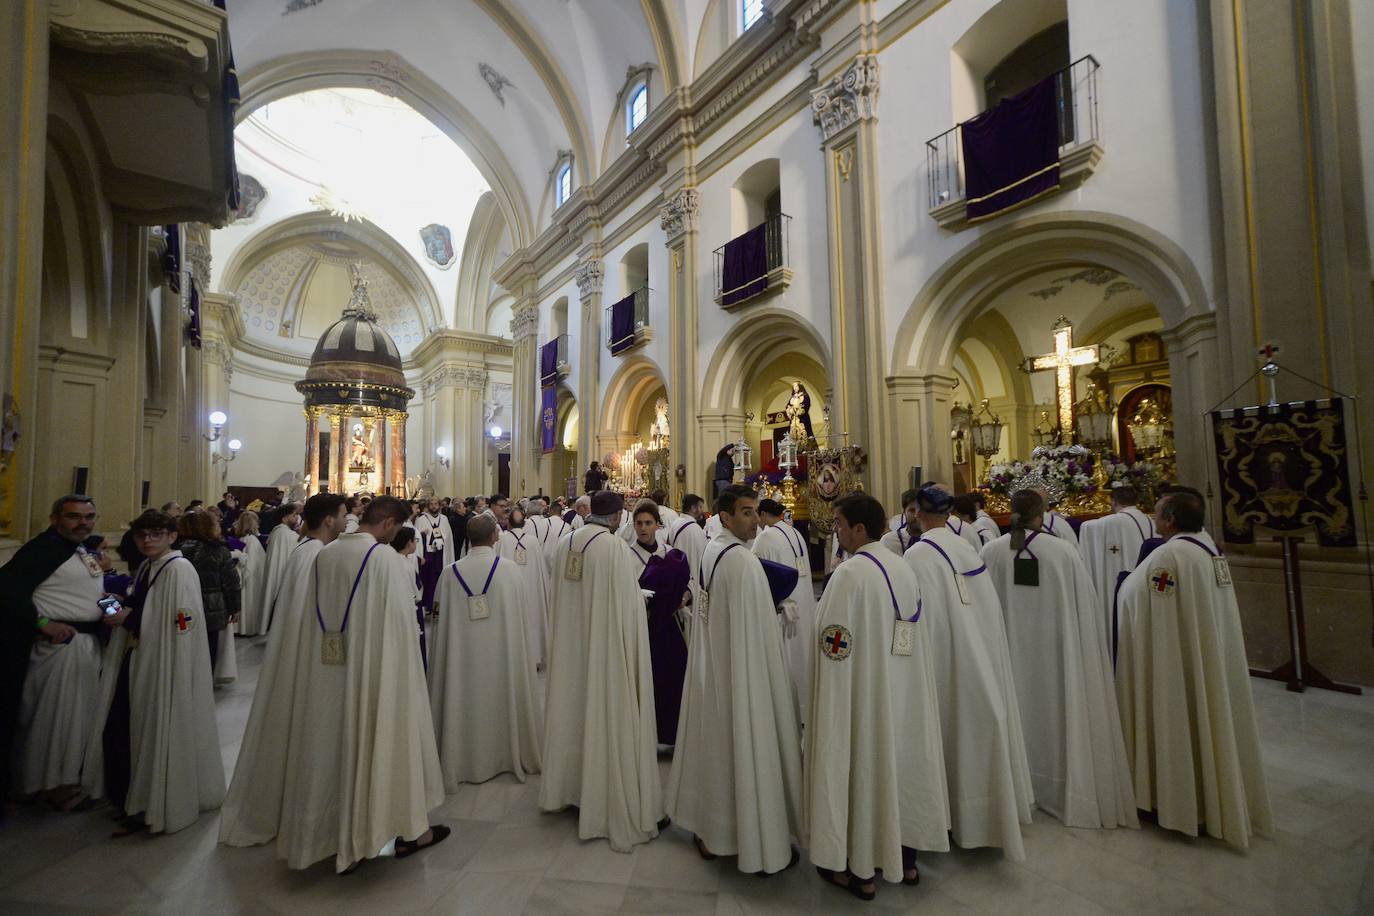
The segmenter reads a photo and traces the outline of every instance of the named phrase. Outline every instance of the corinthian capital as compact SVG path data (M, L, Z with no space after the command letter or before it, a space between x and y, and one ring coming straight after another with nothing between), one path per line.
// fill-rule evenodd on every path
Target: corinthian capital
M878 93L878 64L875 56L859 55L847 69L820 88L812 90L812 104L813 120L820 128L823 142L827 142L842 131L861 120L875 118Z
M661 206L660 211L661 226L670 242L688 232L696 231L700 206L700 194L697 188L684 188Z
M539 312L537 307L527 305L514 311L510 326L512 338L517 344L526 339L537 335L539 320Z
M604 276L604 262L599 259L587 259L578 263L575 272L575 277L582 300L602 293Z

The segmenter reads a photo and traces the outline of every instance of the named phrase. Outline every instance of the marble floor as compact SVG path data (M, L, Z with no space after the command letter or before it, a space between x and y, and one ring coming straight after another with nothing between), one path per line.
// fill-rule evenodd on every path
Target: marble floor
M1272 681L1254 680L1254 687L1278 832L1243 855L1211 840L1194 840L1147 826L1139 830L1069 830L1039 811L1025 835L1027 861L1016 864L989 850L922 855L923 882L916 888L881 883L877 900L866 904L824 884L806 863L770 880L738 873L732 860L702 861L685 833L675 828L628 855L612 852L604 841L580 842L572 815L543 815L537 809L537 783L503 778L451 795L435 817L455 829L447 843L405 862L377 859L349 877L336 877L330 863L291 873L268 848L232 849L217 847L218 817L212 813L174 836L111 841L109 810L62 816L34 806L0 827L0 913L280 913L663 914L781 914L867 912L1038 914L1057 916L1103 912L1329 914L1374 912L1374 696L1352 697L1316 690L1293 695ZM218 692L218 714L227 771L236 757L263 648L239 641L240 680Z

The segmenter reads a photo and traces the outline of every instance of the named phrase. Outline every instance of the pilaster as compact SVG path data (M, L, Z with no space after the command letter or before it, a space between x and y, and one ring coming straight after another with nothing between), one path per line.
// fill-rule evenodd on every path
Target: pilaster
M537 336L539 321L538 304L527 298L516 306L511 323L511 333L513 341L511 459L511 495L524 495L537 467L539 441L537 434L538 411L537 388L538 360Z
M883 489L870 488L870 492L887 506L890 501L895 506L907 482L907 475L911 466L921 466L922 478L952 485L953 470L949 449L949 420L957 378L951 373L889 377L886 386L891 398L894 414L903 418L889 433L895 440L892 444L893 453L902 462Z
M604 274L604 262L598 258L586 258L577 265L575 277L579 290L581 325L579 333L578 396L578 457L584 465L605 453L598 450L596 438L601 412L600 365L603 336L602 329ZM553 476L556 480L562 472L562 464L555 458Z
M666 203L660 208L660 225L665 234L669 257L670 360L668 386L671 465L685 467L685 478L673 477L679 484L673 503L679 505L684 492L702 493L708 484L701 439L695 432L698 404L698 301L698 267L700 192L694 187L687 186L665 195Z

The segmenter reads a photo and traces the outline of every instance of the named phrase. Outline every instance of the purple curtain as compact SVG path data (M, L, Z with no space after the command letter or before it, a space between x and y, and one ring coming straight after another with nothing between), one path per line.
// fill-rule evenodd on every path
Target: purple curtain
M611 306L611 353L615 354L629 347L634 341L634 293L622 299Z
M722 304L727 306L750 298L766 290L768 286L767 246L766 239L767 221L727 243L724 248L722 286Z
M540 368L541 386L550 386L556 383L558 340L554 339L541 347Z
M553 452L555 445L557 418L557 388L550 386L542 389L542 400L540 416L541 436L542 449L544 453Z
M1051 76L1022 93L1005 99L995 107L962 124L961 129L966 185L966 213L968 221L975 221L1027 203L1059 186L1058 135L1056 76Z

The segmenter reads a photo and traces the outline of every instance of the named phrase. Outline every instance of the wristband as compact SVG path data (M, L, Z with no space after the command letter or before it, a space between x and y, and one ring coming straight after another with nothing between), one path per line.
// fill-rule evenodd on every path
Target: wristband
M50 621L46 616L39 616L36 621L35 625L35 629L40 631L44 629L49 625Z

